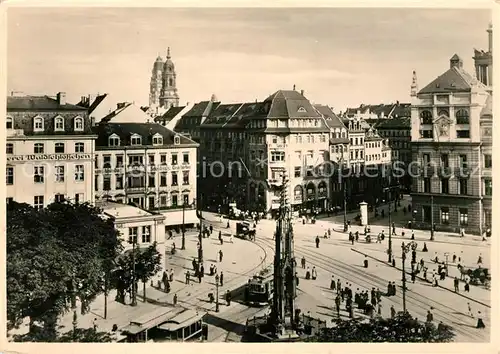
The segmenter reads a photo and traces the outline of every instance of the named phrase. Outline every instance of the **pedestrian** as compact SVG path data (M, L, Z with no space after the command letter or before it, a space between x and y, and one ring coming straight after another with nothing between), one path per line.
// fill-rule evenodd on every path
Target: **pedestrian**
M427 322L429 322L429 323L433 321L433 315L431 311L429 310L428 310L426 318Z
M482 255L481 253L478 257L477 263L480 268L482 264Z
M193 258L192 263L193 271L196 271L198 267L197 268L197 263L195 259L196 258Z
M439 260L437 252L435 252L434 255L434 261L435 263L439 263Z
M97 323L97 318L94 318L93 323L93 330L96 331L97 331L98 326Z
M331 236L331 229L329 228L327 232L328 232L328 238L332 237Z
M173 301L173 305L176 306L178 299L178 298L177 294L174 294Z
M172 268L170 269L169 278L170 282L173 282L174 275L174 271Z
M481 311L478 311L477 322L476 328L479 329L484 329L485 327L485 325L482 318Z
M296 287L300 286L299 285L299 279L298 274L299 273L295 272L295 277Z
M459 280L456 276L454 279L454 288L455 292L457 292L458 294L459 290Z
M470 288L468 279L465 283L464 287L464 291L467 292L469 292Z
M304 256L303 256L301 260L301 265L304 270L306 267L306 260Z
M220 238L219 241L220 241L220 245L223 245L223 238Z
M364 268L368 268L368 260L366 254L365 257L363 264L364 266Z
M424 242L424 246L423 247L422 252L428 252L427 245L426 247L426 242Z
M341 300L339 295L337 294L336 298L335 299L335 303L336 307L337 317L340 318L340 304Z
M233 234L230 234L230 243L233 243Z
M231 302L231 292L230 294L229 290L226 290L225 298L227 303L227 306L230 306Z
M390 311L391 315L391 319L394 319L396 314L396 312L393 305L391 305Z
M210 234L214 233L213 232L213 227L211 224L209 228L210 230Z
M333 274L332 277L330 285L330 289L332 290L335 290L336 284Z
M224 283L223 282L224 276L222 270L219 277L220 281L220 286L223 286Z
M219 250L219 262L222 262L223 258L223 254L222 250Z
M316 248L319 248L319 245L320 241L319 236L316 236L315 242L316 244Z
M312 274L312 280L316 280L317 276L317 272L315 266L313 266L312 272L311 276Z
M452 258L452 262L455 263L457 258L456 254L454 253Z
M311 278L311 273L309 268L308 266L306 273L305 279L308 280Z
M412 231L411 239L414 240L415 240L415 238L414 231Z
M392 282L392 293L395 297L396 295L396 286L395 282Z
M341 278L337 279L337 292L341 291L341 283L340 279Z
M188 285L190 284L190 274L188 270L186 273L185 284Z
M202 276L200 271L198 271L197 274L198 280L201 285Z
M467 303L468 307L468 315L471 317L473 317L473 313L471 307L470 302Z
M416 273L417 272L413 271L411 273L411 279L412 283L415 283L416 277Z
M393 295L392 292L392 285L390 281L387 286L387 297L389 297Z
M395 223L393 221L392 223L392 229L393 235L396 235Z

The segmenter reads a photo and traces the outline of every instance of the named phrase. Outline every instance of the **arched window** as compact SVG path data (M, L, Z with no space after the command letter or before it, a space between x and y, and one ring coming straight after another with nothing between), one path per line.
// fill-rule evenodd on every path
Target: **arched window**
M83 118L81 117L75 117L74 120L74 130L77 131L83 131L84 126L83 122Z
M440 110L438 114L438 116L444 116L449 117L449 114L448 110L442 109L444 110Z
M179 145L180 143L180 138L179 136L175 136L174 139L174 145Z
M173 79L171 78L170 77L168 81L169 85L169 86L173 86Z
M54 131L64 131L64 119L62 117L58 116L59 117L55 117L54 122Z
M120 146L120 139L117 134L112 134L108 139L108 145L111 147L116 146Z
M33 121L34 123L34 131L36 132L40 132L44 130L44 122L42 117L35 117Z
M456 113L456 116L457 124L469 124L469 114L467 110L463 109L459 109Z
M13 129L13 121L12 117L7 117L6 122L6 129Z
M421 112L420 116L421 120L421 124L432 124L432 115L431 111L427 110L425 110Z

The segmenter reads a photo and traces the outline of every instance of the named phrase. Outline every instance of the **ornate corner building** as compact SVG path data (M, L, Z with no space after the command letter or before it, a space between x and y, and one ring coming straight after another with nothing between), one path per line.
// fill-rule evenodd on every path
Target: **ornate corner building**
M411 109L412 133L413 178L412 193L414 226L429 229L434 222L437 231L458 231L461 227L470 233L482 234L492 224L492 32L491 25L488 30L489 36L489 48L487 52L475 50L475 76L464 70L461 58L455 54L450 60L450 68L418 92L416 75L414 71L411 89L412 104Z
M176 77L177 76L174 63L171 58L170 49L168 47L166 60L163 60L159 55L153 65L152 74L150 84L149 107L150 111L157 114L161 112L166 111L172 107L179 107L179 97L177 92Z

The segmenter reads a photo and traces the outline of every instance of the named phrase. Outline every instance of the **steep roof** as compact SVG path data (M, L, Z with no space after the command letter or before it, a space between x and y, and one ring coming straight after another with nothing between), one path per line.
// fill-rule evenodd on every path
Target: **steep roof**
M472 86L477 85L485 88L484 84L477 81L473 76L468 73L461 67L453 66L435 79L425 87L419 91L419 94L436 93L461 92L470 92Z
M396 117L394 118L381 120L375 125L377 129L411 129L411 118L409 117Z
M48 96L7 96L7 111L75 111L86 111L87 108L80 106L72 104L67 103L63 105L59 104L58 100Z
M346 128L345 126L339 117L333 112L331 108L325 105L316 104L314 107L325 119L326 124L330 128Z
M207 108L211 106L215 106L219 104L220 102L201 101L201 102L195 104L184 116L185 117L199 117L208 115L211 112L207 112Z
M178 115L185 107L186 106L180 106L178 107L171 107L161 116L155 118L154 120L163 122L164 121L169 121Z
M268 114L268 118L286 118L319 117L321 116L314 108L307 98L306 98L299 92L292 90L279 90L267 98L264 102L272 102Z
M490 93L487 98L485 104L482 109L480 113L480 117L487 116L492 116L492 97Z
M152 145L152 139L155 134L160 134L163 138L163 146L167 146L174 145L174 136L180 136L180 145L176 146L189 145L197 145L194 141L163 126L156 123L138 123L134 122L118 123L111 122L109 123L101 123L94 127L93 130L98 136L96 143L96 147L108 147L108 139L110 135L115 134L119 136L121 141L120 146L129 146L132 134L139 134L142 138L142 146Z
M114 123L145 123L149 122L152 118L139 107L131 103L127 103L122 106L104 117L101 121L106 122L112 121Z

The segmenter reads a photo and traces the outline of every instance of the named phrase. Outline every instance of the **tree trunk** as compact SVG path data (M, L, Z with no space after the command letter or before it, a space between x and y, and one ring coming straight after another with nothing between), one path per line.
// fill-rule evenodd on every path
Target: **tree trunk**
M143 297L143 302L146 302L146 282L148 281L143 281L143 293L144 299Z

